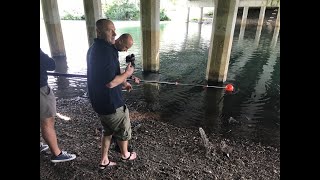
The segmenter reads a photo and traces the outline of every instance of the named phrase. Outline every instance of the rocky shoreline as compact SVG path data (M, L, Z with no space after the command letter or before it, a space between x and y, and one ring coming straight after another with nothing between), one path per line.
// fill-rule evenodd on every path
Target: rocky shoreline
M111 149L109 156L111 160L117 161L118 165L114 167L103 170L98 170L98 164L100 157L100 138L101 134L99 130L100 124L97 116L92 110L87 98L82 98L79 97L70 99L59 99L57 102L57 111L64 116L57 117L56 130L61 148L70 152L75 153L77 157L74 161L54 164L49 161L50 156L50 152L45 152L40 155L40 179L142 179L280 179L280 148L271 147L243 140L234 140L226 139L214 134L205 134L205 138L198 128L179 128L160 121L160 117L155 113L135 111L135 107L129 104L130 116L133 126L133 137L130 143L138 154L137 160L130 162L120 162L118 153Z

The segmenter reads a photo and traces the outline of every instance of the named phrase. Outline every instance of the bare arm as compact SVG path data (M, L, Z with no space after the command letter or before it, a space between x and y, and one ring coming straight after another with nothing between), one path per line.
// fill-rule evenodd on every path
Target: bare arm
M126 79L131 76L128 76L122 83L124 86L127 81ZM125 71L126 70L120 69L121 74L125 73Z
M123 83L126 83L126 79L132 75L134 70L134 67L130 65L132 64L130 63L129 62L128 66L127 66L125 71L121 70L120 69L121 73L122 74L115 76L115 78L105 86L109 87L107 88L113 88Z

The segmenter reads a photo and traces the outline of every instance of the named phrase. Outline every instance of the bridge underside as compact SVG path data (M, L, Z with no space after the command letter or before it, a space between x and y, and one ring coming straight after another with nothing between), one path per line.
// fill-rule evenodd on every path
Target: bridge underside
M279 7L280 5L280 0L239 0L238 8L239 7L243 7L247 6L250 7L260 7L264 6L269 7ZM214 7L215 5L216 0L188 0L187 2L187 6L190 7Z

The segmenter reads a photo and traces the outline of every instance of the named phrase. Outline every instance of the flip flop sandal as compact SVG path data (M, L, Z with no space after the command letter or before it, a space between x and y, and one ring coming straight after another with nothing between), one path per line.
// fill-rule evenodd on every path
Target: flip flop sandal
M109 159L109 163L108 163L105 165L99 164L99 169L102 170L106 169L107 167L111 167L116 165L110 165L110 162L111 162Z
M127 161L131 161L135 159L130 160L131 156L133 153L134 152L130 152L130 154L128 158L122 158L121 156L121 160L124 162Z

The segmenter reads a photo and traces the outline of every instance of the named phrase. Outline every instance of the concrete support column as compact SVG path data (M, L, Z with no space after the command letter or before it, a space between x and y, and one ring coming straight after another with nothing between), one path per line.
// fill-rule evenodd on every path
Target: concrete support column
M245 30L247 18L248 11L249 7L247 6L245 6L243 10L241 25L240 29L239 38L239 42L243 40Z
M143 71L148 72L158 72L159 70L159 42L160 28L159 24L160 20L160 1L158 0L140 0L140 16L141 28L142 36L141 34L142 53L142 57Z
M212 26L212 32L210 46L209 50L207 67L206 78L209 83L213 83L222 82L226 81L227 74L231 50L236 19L237 15L239 0L217 0L216 3L214 20Z
M42 6L43 16L46 28L51 54L52 57L66 56L65 48L60 19L58 8L57 0L41 0Z
M198 24L199 22L200 24L203 23L203 7L200 7L200 16Z
M275 28L273 34L273 36L270 44L271 48L275 48L279 34L280 28L280 6L277 13L277 20L276 18Z
M66 57L56 57L54 58L56 66L56 67L54 72L61 73L68 73L68 66L67 62ZM69 78L61 76L57 76L57 77L56 81L58 90L62 90L68 88L70 84ZM58 96L60 95L58 94L57 94ZM58 91L57 93L59 93Z
M97 0L97 2L96 2L98 6L98 11L99 9L98 13L100 13L98 15L99 19L103 17L104 17L102 9L102 5L101 1L103 0Z
M243 10L242 18L241 25L244 25L242 24L246 25L248 11L249 7L247 6L245 6Z
M259 19L258 22L258 26L262 26L263 24L264 18L265 16L266 6L262 6L260 9Z
M273 36L271 41L270 46L271 48L275 48L279 34L280 28L280 26L276 26L274 30Z
M186 20L187 24L189 21L190 11L190 7L188 7Z
M96 32L95 23L100 17L101 19L101 0L83 0L85 14L87 31L88 41L89 46L91 45L96 37Z
M275 25L276 27L280 27L280 6L278 9L276 22Z
M260 39L262 28L263 23L265 15L266 7L267 6L261 6L260 11L258 23L256 32L255 39L254 43L255 47L258 47Z

